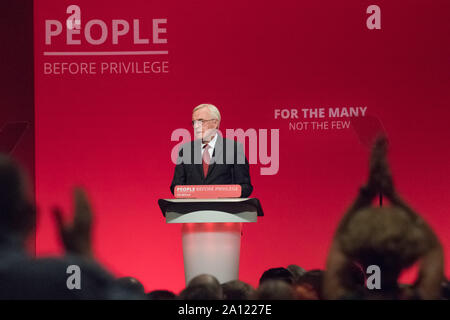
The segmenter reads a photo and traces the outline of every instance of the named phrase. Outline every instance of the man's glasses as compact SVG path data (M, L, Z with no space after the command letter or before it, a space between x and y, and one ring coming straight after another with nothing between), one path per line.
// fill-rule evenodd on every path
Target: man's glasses
M218 120L216 119L209 119L205 120L203 119L199 119L197 120L193 120L192 122L192 126L194 127L199 124L202 124L202 126L204 122L212 121L214 120Z

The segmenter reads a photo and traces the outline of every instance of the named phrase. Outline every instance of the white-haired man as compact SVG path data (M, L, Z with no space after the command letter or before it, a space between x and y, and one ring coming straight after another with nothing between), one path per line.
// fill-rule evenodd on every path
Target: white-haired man
M194 108L192 116L192 123L194 131L195 140L181 146L178 159L170 189L173 194L176 185L190 185L239 184L241 187L241 197L249 197L253 189L250 179L249 170L249 164L245 156L243 146L239 143L233 140L223 138L218 131L220 124L221 118L219 110L213 104L201 104Z

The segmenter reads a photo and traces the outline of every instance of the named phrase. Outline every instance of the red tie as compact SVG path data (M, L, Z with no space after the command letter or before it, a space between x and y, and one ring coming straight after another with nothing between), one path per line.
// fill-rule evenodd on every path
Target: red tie
M208 169L210 161L210 155L208 149L211 147L207 144L205 144L204 148L203 146L204 151L202 157L202 161L204 176L206 178L208 171Z

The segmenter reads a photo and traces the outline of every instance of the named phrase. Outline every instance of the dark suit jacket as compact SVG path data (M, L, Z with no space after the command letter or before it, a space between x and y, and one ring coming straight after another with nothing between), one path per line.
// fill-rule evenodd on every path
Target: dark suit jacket
M206 178L204 175L202 163L201 140L199 139L183 144L180 148L179 155L175 169L174 175L170 189L173 194L176 185L204 185L227 184L239 184L242 189L241 197L249 197L253 190L250 179L249 170L249 164L245 156L242 144L230 139L226 139L217 133L218 135Z

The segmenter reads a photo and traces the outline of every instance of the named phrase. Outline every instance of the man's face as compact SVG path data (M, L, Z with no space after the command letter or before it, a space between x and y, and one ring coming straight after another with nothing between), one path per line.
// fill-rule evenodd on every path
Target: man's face
M207 107L196 110L193 114L192 121L198 121L194 123L194 135L196 139L201 139L205 141L209 141L214 135L218 126L218 120L213 118L213 117ZM207 121L199 121L197 120L209 120Z

